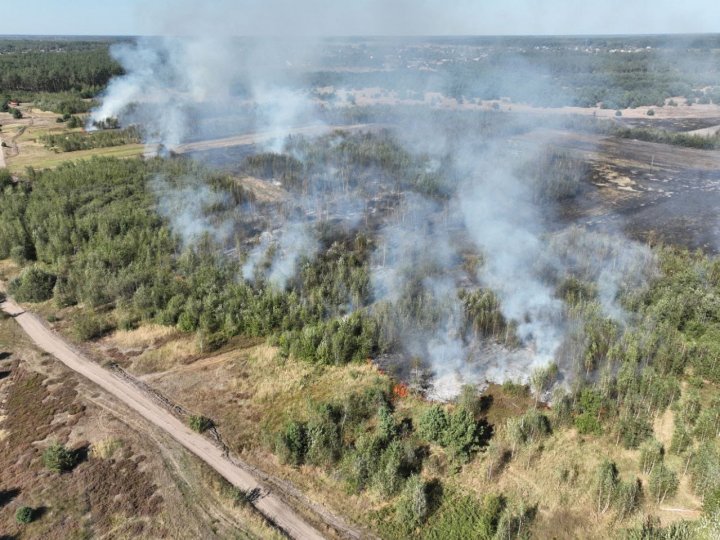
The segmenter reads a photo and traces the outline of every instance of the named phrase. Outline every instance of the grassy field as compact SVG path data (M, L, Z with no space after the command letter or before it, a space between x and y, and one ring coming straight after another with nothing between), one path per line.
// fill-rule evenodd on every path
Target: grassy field
M20 107L24 115L24 119L13 119L9 113L0 113L0 125L2 125L2 139L7 145L5 152L7 168L13 173L21 173L28 167L39 169L54 168L65 162L91 158L97 156L110 156L120 158L128 158L140 156L144 153L145 148L144 144L128 144L114 147L98 148L73 152L56 152L47 148L40 140L43 135L81 132L82 128L68 129L65 123L57 123L58 114L35 109L28 105L24 105Z

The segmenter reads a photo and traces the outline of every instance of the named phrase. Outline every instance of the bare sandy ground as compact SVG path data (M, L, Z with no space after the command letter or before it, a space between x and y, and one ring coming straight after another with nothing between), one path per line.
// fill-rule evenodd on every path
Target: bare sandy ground
M6 164L4 152L4 148L1 145L3 140L1 136L0 138L0 169L2 168L6 168Z
M10 314L39 347L57 358L70 368L96 384L133 409L144 418L165 431L192 453L204 461L231 483L247 492L260 493L253 503L260 512L293 538L306 540L323 539L323 535L296 513L276 494L271 491L255 477L249 466L241 467L230 461L221 449L205 437L193 431L135 386L87 358L77 351L60 336L52 331L35 315L25 311L9 298L0 306L6 313ZM352 531L345 531L351 536L360 535ZM234 456L236 462L242 463Z

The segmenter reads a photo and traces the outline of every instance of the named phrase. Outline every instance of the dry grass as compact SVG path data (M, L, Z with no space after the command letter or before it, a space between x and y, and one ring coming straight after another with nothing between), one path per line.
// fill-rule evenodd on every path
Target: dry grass
M108 437L108 438L100 440L91 445L90 454L94 459L110 459L122 446L122 441L114 437Z
M9 259L0 260L0 280L8 282L15 277L20 273L21 269L16 263Z
M134 330L124 331L116 331L112 336L111 342L119 349L136 349L140 348L144 349L170 337L178 333L173 327L152 324L148 324Z

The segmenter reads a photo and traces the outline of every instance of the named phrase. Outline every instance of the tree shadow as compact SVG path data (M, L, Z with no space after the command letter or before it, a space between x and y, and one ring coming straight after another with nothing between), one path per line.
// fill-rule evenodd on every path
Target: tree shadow
M0 540L18 540L19 537L16 535L6 535L2 534L4 535L0 535Z
M488 445L494 434L494 425L489 423L486 419L482 419L477 423L480 427L481 433L479 438L479 442L480 448L486 448Z
M0 352L0 361L4 360L12 356L12 353L4 351L5 352Z
M428 511L427 515L429 516L438 510L442 503L444 495L444 489L439 479L435 478L427 483L425 489L428 505Z
M72 468L69 470L73 470L82 463L87 461L89 456L90 446L88 443L77 448L72 451L74 459Z
M9 370L3 370L5 371L0 371L0 380L2 380L10 376L11 375L11 371Z
M49 507L45 506L38 506L40 507L33 508L32 511L32 517L33 521L39 520L40 519L49 511Z
M494 397L490 394L486 394L481 396L478 401L478 407L481 414L487 413L494 401Z
M18 496L21 492L21 490L17 488L6 490L0 490L0 509L6 505Z

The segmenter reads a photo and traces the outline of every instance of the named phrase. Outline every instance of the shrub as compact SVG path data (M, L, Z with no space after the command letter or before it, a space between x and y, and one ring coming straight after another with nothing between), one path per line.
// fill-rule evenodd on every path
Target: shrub
M513 448L513 453L516 451L517 447L540 440L550 434L551 430L549 420L545 415L534 409L531 409L519 417L513 417L507 420L506 427L508 438Z
M57 473L65 472L71 470L76 463L76 457L75 453L69 450L63 445L57 442L53 442L44 452L42 456L44 465L50 470Z
M73 329L76 337L82 341L87 341L97 339L101 337L110 331L112 327L108 320L103 317L99 316L92 312L85 312L77 316L73 324Z
M276 442L276 452L283 462L294 465L301 465L304 461L308 445L306 427L304 423L293 421L287 424L285 428L278 436Z
M646 114L649 116L654 116L655 114L655 113L654 109L649 109Z
M334 464L340 457L342 449L342 444L340 428L337 422L340 420L338 412L333 406L325 404L319 407L315 414L307 424L307 453L306 458L307 462L316 465L327 465Z
M22 506L16 510L15 517L17 523L22 524L27 524L32 522L34 517L33 509L27 506Z
M214 426L213 420L201 415L191 415L188 420L188 425L195 431L199 433L203 433Z
M25 302L40 302L45 301L51 298L56 280L56 276L43 270L37 266L31 266L23 271L22 274L12 281L9 287L9 291L18 301Z

